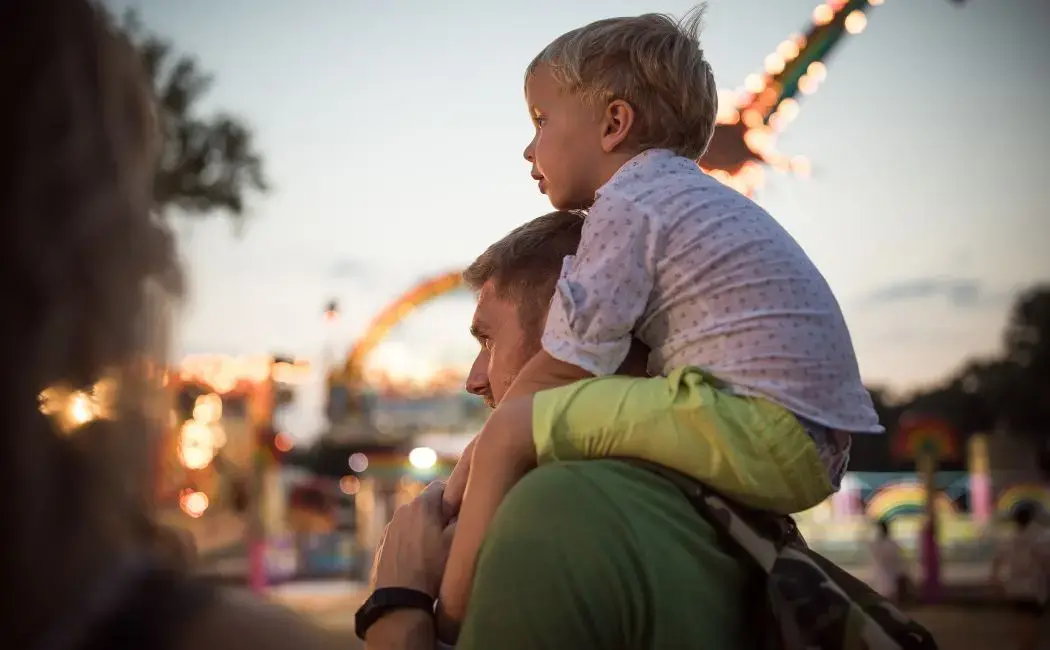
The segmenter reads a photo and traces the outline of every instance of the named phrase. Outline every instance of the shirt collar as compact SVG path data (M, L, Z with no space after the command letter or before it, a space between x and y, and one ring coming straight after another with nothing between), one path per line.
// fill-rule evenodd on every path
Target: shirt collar
M672 150L661 148L652 148L641 152L630 159L619 168L606 183L601 186L595 193L596 199L605 188L609 187L628 173L637 172L648 166L673 159L678 156Z

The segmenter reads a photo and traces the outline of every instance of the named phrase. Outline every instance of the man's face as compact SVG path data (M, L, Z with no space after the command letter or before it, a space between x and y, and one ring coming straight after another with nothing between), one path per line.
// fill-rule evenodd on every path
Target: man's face
M471 333L478 341L481 347L466 381L466 390L472 394L482 396L488 406L493 407L500 402L511 384L528 361L540 348L540 332L527 332L522 328L518 305L514 301L498 297L490 280L482 286L471 326Z
M603 152L601 142L601 127L596 112L585 105L581 100L562 91L545 66L540 66L528 76L525 86L527 104L535 130L534 138L525 149L524 156L532 165L532 177L538 181L540 192L547 195L555 209L576 209L589 207L599 186L594 170L598 169Z

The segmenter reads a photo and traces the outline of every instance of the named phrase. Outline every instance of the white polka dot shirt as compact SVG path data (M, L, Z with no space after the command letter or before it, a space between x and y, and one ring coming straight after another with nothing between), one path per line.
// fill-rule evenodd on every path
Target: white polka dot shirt
M600 376L614 373L626 357L633 333L650 347L649 372L664 375L677 366L699 366L723 381L736 393L767 398L801 417L838 431L882 433L870 396L863 385L846 323L830 287L800 246L768 213L749 199L703 173L693 161L660 149L646 151L625 164L599 191L587 217L577 255L565 258L543 337L543 348L556 358Z

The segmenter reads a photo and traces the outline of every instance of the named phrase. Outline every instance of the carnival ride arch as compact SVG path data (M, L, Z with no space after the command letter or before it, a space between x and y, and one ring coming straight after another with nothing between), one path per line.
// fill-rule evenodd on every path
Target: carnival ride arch
M363 333L352 346L343 365L333 378L333 383L342 383L351 393L360 387L365 360L393 328L423 304L461 288L464 284L461 270L442 273L428 278L418 283L390 303L376 314Z
M867 13L885 0L825 0L814 8L808 28L786 38L764 60L763 70L747 76L742 86L733 92L730 103L720 101L717 125L708 149L698 165L715 178L749 196L764 185L764 166L806 177L811 169L809 161L802 156L787 156L776 149L777 138L799 114L799 95L812 95L826 78L828 57L845 36L860 34L867 25ZM396 299L376 315L365 332L353 345L342 368L332 377L352 391L358 387L364 362L391 329L422 304L461 287L463 283L460 271L451 271L424 280Z

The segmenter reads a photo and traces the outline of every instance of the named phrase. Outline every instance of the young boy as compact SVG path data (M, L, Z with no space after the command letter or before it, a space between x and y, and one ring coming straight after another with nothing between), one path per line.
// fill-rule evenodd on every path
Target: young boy
M821 502L835 490L848 460L849 434L882 432L859 373L846 324L828 285L798 244L755 203L704 174L696 164L713 135L717 102L715 81L698 42L700 11L679 23L659 14L602 20L562 35L543 50L526 70L525 94L536 135L524 152L540 189L557 209L589 208L577 256L566 258L549 312L541 351L525 368L475 441L467 485L441 591L442 611L454 621L464 616L477 552L499 502L514 483L537 462L607 456L637 456L680 470L748 506L784 513L797 512ZM650 347L649 378L615 376L635 336Z

